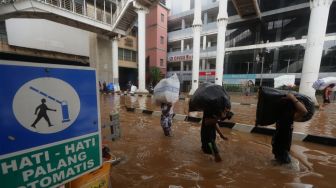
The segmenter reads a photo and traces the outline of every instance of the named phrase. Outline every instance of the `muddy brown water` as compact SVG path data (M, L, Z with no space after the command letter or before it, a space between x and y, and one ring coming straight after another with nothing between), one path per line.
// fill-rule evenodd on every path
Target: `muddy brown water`
M316 110L315 114L311 120L307 122L301 123L295 122L294 127L294 131L298 132L302 132L307 134L316 135L336 137L336 103L333 103L326 106L324 110ZM235 114L233 117L232 122L240 123L250 125L254 125L255 123L256 105L257 101L254 96L247 97L241 96L237 96L231 93L232 110ZM114 96L120 101L120 105L124 106L140 108L152 110L160 110L160 106L156 104L153 98L133 96ZM180 100L175 104L174 109L175 113L180 114L188 114L188 99L186 100ZM247 103L252 105L242 105L239 103ZM196 116L201 117L201 113L196 113Z
M110 95L103 95L101 99L102 124L107 123L109 113L114 110L119 110L120 116L122 136L119 140L110 143L111 150L114 157L120 157L124 159L121 163L113 167L111 173L112 187L119 188L128 187L159 188L163 187L178 188L192 187L196 188L249 187L336 187L336 151L334 147L330 147L308 143L298 142L293 142L291 153L294 162L290 165L279 166L272 161L273 157L271 153L271 137L238 132L223 128L221 129L230 140L224 141L217 138L217 142L223 159L222 163L215 163L211 157L202 153L200 147L200 125L181 121L173 121L173 137L165 137L159 123L159 118L147 115L130 112L126 112L122 106L131 99ZM148 101L144 103L133 99L134 105L148 105ZM175 107L180 110L184 106L179 104ZM151 104L153 108L158 108Z

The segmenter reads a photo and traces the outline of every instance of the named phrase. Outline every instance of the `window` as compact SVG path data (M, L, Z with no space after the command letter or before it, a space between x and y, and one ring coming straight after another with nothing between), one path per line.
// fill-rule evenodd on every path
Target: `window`
M164 14L161 13L161 22L164 22Z
M132 51L132 62L137 62L137 52L136 51Z
M132 54L132 51L127 49L124 49L124 60L127 61L132 61L132 56L131 58Z
M118 48L118 58L119 60L123 60L123 49L122 48Z
M160 38L160 44L164 44L164 37L162 35Z
M160 66L163 67L164 66L164 62L163 59L160 59Z
M132 50L121 48L118 49L118 54L119 58L118 59L123 61L127 61L136 62L137 60L137 52Z

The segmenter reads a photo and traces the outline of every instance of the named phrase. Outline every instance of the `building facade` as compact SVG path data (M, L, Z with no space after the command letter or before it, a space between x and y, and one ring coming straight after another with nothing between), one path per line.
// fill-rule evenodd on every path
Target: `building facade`
M154 6L149 9L149 12L146 16L146 56L147 64L148 68L152 67L156 67L160 68L162 74L166 75L167 59L167 30L168 14L169 10L167 8L164 4L164 1Z
M256 84L269 85L273 85L273 78L283 74L295 74L297 79L297 84L300 81L307 38L309 25L309 19L311 11L309 1L305 0L280 0L276 1L262 0L258 1L258 8L260 12L258 16L250 16L242 18L237 11L238 9L234 2L229 0L227 7L228 16L229 16L225 39L225 58L223 63L224 71L224 83L226 78L231 78L236 77L240 79L245 76L255 78ZM194 0L186 0L184 1L173 0L167 1L167 5L171 10L168 19L168 48L167 67L168 75L178 74L183 84L183 88L186 92L190 89L191 81L191 77L193 46L193 34L192 29ZM200 51L200 66L199 79L200 83L205 82L214 82L216 65L217 35L217 19L219 8L219 2L215 0L202 0L202 24ZM336 1L331 4L329 15L322 56L320 71L320 77L331 76L336 76Z
M124 90L127 88L127 84L130 80L133 84L136 84L138 79L138 71L137 73L138 65L138 53L137 51L138 47L137 43L137 39L134 35L133 37L132 35L121 38L118 42L118 55L119 75L119 83L122 90Z

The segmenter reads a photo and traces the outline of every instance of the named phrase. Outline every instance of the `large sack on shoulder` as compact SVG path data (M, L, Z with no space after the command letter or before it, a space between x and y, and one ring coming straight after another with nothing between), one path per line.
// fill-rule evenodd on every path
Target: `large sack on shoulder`
M190 112L195 111L207 111L212 112L216 114L224 110L225 107L230 108L231 108L231 104L229 95L227 93L222 86L217 85L208 83L204 83L206 84L203 84L197 89L193 95L190 100L189 106L189 110Z
M272 88L265 87L261 87L259 88L258 97L258 101L256 113L256 125L265 126L273 124L276 122L280 113L279 108L281 100L286 96L289 92L293 94L298 100L304 104L308 112L301 121L303 122L307 121L311 119L315 111L315 108L314 103L311 99L311 98L305 95L296 92L290 91L285 91Z
M313 83L312 87L316 90L323 90L331 84L336 84L336 77L327 77L319 79ZM333 89L335 92L336 88L336 87L334 87Z
M174 103L179 100L179 96L180 84L178 77L175 73L174 75L168 78L164 79L161 80L154 88L154 99L159 103Z

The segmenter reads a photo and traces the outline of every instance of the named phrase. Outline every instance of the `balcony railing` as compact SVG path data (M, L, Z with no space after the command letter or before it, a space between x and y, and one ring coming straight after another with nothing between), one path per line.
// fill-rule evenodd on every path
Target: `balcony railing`
M51 6L56 7L65 11L69 11L75 14L83 16L94 20L100 22L110 25L113 25L122 12L121 10L126 6L129 0L123 0L117 1L116 8L117 9L113 10L111 1L103 0L49 0L0 0L0 6L2 6L15 3L15 2L30 1L34 1L46 4ZM97 2L99 2L101 6L97 6Z
M171 32L168 33L168 40L169 42L193 37L193 33L192 28L186 28L184 29L183 29ZM201 35L206 35L213 34L217 33L217 22L213 22L211 23L205 24L202 26L202 30Z

